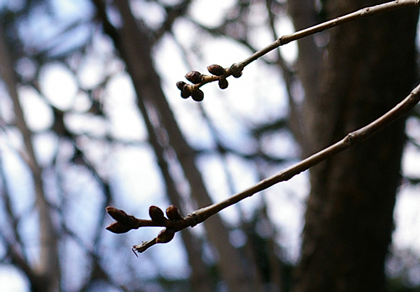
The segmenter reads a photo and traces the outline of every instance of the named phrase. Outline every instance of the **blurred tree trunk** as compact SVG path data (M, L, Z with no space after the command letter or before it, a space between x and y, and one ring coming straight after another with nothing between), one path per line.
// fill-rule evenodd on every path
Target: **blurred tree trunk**
M3 80L13 104L13 108L15 116L15 124L21 135L24 143L23 148L25 162L31 170L34 191L36 198L35 207L38 214L39 238L39 254L35 264L31 265L29 261L22 255L23 246L16 247L12 242L9 248L10 256L13 262L27 277L30 283L32 292L55 292L59 290L60 272L60 267L58 253L58 236L53 224L50 207L45 197L42 175L43 170L39 164L35 155L32 138L32 134L25 120L24 113L20 101L18 90L18 82L14 68L15 64L7 43L7 39L3 29L0 25L0 76ZM13 231L16 234L20 233L17 229Z
M205 187L203 179L195 163L195 151L188 144L181 132L162 90L160 78L154 67L152 59L152 40L149 33L140 21L137 23L131 12L128 0L116 1L115 5L118 9L124 23L118 28L113 27L108 20L101 0L94 1L99 13L102 9L102 17L105 32L112 37L116 47L125 63L132 80L137 96L139 106L149 111L155 111L159 117L162 128L156 130L166 132L169 139L168 146L173 149L182 168L186 179L190 185L191 197L201 207L213 204ZM215 216L204 222L207 237L218 253L218 266L222 278L227 284L229 291L255 291L253 277L254 273L253 269L245 268L244 261L239 252L230 244L228 230L219 216ZM192 282L200 287L207 283L199 272L204 270L201 256L194 251L197 247L186 245L189 241L184 240L189 256L189 262L192 268ZM203 291L204 287L199 289L197 287L193 290Z
M369 140L338 155L311 169L310 174L311 189L306 212L301 259L296 272L295 292L328 291L385 291L384 263L393 230L393 211L397 189L400 182L400 164L404 141L404 121L401 120ZM342 138L349 132L370 122L391 108L410 92L417 78L415 44L418 9L410 8L387 13L345 24L330 31L330 40L323 57L317 79L313 74L309 83L304 77L303 82L306 93L304 115L307 139L305 153L315 152ZM364 1L328 0L323 2L329 19L371 5L378 4L378 1ZM300 70L304 70L309 56L300 56ZM305 52L302 41L299 46L300 54ZM313 62L309 59L308 67L313 72ZM314 84L320 84L317 89L312 88Z

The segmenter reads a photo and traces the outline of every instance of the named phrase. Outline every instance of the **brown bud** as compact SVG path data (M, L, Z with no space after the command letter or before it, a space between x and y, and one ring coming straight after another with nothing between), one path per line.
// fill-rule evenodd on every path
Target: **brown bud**
M220 89L226 89L228 86L228 82L226 78L221 78L220 80L219 78L218 84Z
M233 64L230 68L230 73L236 78L238 78L242 76L243 65L239 64L240 63L237 63Z
M177 220L182 219L182 215L181 217L179 210L176 206L172 205L170 205L166 210L166 214L169 219L172 220Z
M185 78L195 84L197 84L201 82L202 80L202 74L200 72L196 71L189 71L185 76Z
M183 87L182 85L181 93L181 97L185 99L191 96L191 87L192 85L184 83ZM180 82L182 82L181 80Z
M208 65L207 70L212 74L218 76L222 76L226 74L226 70L221 66L217 64L214 64L209 66Z
M188 91L184 91L186 90L182 91L181 92L181 97L185 99L186 99L191 96L191 93Z
M122 210L109 206L106 208L107 213L114 219L119 222L127 222L129 216Z
M182 91L184 88L184 86L187 84L183 81L178 81L176 84L177 88Z
M170 228L166 228L159 232L159 233L156 239L156 243L165 243L169 242L173 239L175 234L175 230Z
M204 99L204 95L203 91L202 91L199 89L196 90L191 93L191 95L193 100L199 102L200 102Z
M114 222L112 223L106 227L106 229L114 233L125 233L132 229L131 227L120 222Z
M153 205L149 207L149 215L154 222L159 223L164 223L166 219L163 212L159 207Z

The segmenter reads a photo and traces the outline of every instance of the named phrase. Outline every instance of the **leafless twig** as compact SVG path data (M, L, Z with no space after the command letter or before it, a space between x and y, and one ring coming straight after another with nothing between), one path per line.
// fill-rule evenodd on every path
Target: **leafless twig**
M108 207L108 212L116 221L106 228L114 233L123 233L133 229L146 226L161 226L167 228L162 230L158 237L143 244L132 247L135 251L142 252L156 243L165 243L170 241L173 237L174 233L188 227L192 227L204 221L211 216L230 206L234 205L240 201L272 186L280 182L289 180L296 175L352 146L365 140L374 134L388 126L396 120L406 115L420 100L420 85L419 83L406 98L389 111L371 123L361 128L346 135L343 139L332 145L318 152L282 171L266 179L247 189L232 196L225 200L197 210L184 217L180 216L178 211L175 212L176 216L172 215L168 210L175 207L171 206L167 209L167 215L169 219L165 218L162 211L157 211L155 206L150 207L150 214L151 220L138 219L112 207Z
M228 69L216 64L208 66L207 68L211 75L202 74L197 71L188 72L185 76L187 80L194 84L189 84L182 81L177 82L177 86L181 92L181 97L186 98L191 97L196 101L202 101L204 97L204 93L199 88L204 85L211 82L218 81L220 89L226 89L228 86L227 77L232 76L238 78L242 76L242 72L245 67L256 60L279 47L289 43L320 32L333 27L352 21L365 17L370 16L404 7L410 7L419 5L420 0L398 0L369 7L363 8L355 12L347 14L296 32L291 34L281 36L271 44L253 54L245 60L232 64Z

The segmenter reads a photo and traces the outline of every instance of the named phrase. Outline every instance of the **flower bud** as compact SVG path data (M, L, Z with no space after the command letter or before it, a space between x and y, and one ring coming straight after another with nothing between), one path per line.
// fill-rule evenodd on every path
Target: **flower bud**
M202 80L202 74L200 72L196 71L189 71L185 76L185 78L195 84L197 84L201 82Z
M149 215L154 222L159 223L164 223L166 219L163 212L159 207L153 205L149 207Z
M181 91L181 97L185 99L186 99L191 96L191 93L188 91L185 90Z
M172 205L170 205L166 210L166 214L169 219L172 220L177 220L182 219L182 215L181 217L179 210L176 206Z
M182 86L181 93L181 97L185 99L191 96L191 86L193 85L187 84L184 82L180 81L180 82L178 82L181 87L181 84ZM182 82L184 84L182 85L181 82Z
M161 230L158 235L156 239L156 243L165 243L169 242L173 239L175 234L175 230L171 228L166 228L162 230Z
M221 66L217 64L214 64L209 66L208 65L207 70L212 74L218 76L222 76L226 74L226 70Z
M184 88L184 86L187 84L183 81L178 81L176 84L177 88L182 91Z
M203 91L202 91L199 89L196 90L191 93L191 95L193 100L199 102L200 102L204 99L204 95Z
M112 223L106 227L106 229L114 233L125 233L132 229L131 227L120 222L114 222Z
M228 86L228 82L226 78L221 78L220 80L219 78L218 84L220 89L226 89Z
M243 65L239 64L240 63L237 63L233 64L230 68L230 73L236 78L238 78L242 76Z
M128 215L122 210L109 206L106 208L107 213L114 219L119 222L127 222L128 218Z

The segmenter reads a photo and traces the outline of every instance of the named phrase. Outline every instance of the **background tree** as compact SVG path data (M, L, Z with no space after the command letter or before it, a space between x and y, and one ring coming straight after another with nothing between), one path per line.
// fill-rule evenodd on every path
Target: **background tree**
M197 11L198 1L94 1L27 1L20 5L9 3L2 5L1 57L3 88L8 96L1 99L2 151L1 156L2 218L5 223L0 233L2 262L12 264L23 273L33 291L155 291L157 286L166 291L211 291L227 289L231 291L274 291L290 289L290 249L284 240L278 238L288 226L274 223L278 215L286 212L290 200L284 200L280 209L276 204L286 189L274 188L237 206L229 213L211 218L198 228L182 230L172 243L148 250L139 260L131 254L130 245L155 236L155 230L130 233L126 236L116 236L105 231L105 206L113 204L139 217L147 217L147 206L176 204L184 214L238 191L288 165L299 156L287 131L291 129L305 156L341 138L348 132L373 120L401 100L412 88L416 77L415 38L418 11L412 8L352 23L299 42L299 56L295 62L280 51L267 55L255 70L247 68L240 80L231 81L227 92L212 91L212 86L205 86L206 98L202 104L182 100L174 84L185 72L217 62L227 65L240 60L278 37L290 15L296 30L373 3L251 1L223 2L223 12L211 23L205 21L214 15ZM384 262L391 235L392 214L404 138L402 122L373 139L311 170L311 184L301 261L297 269L295 290L362 290L360 285L376 292L384 289ZM248 96L237 96L237 87L251 85ZM216 57L206 56L212 45L224 53ZM300 208L303 204L295 191L293 197ZM172 51L169 60L163 53L166 46ZM54 83L66 85L65 89L48 85ZM238 52L229 57L231 47ZM265 202L276 195L276 201ZM233 46L238 43L245 51Z
M296 291L385 291L384 264L391 238L393 227L393 213L396 191L400 183L400 168L402 151L405 139L403 119L370 140L328 160L310 171L311 189L307 207L301 260L298 267ZM316 44L301 43L299 48L308 46L312 60L301 59L300 68L312 70L301 80L305 89L304 122L306 126L307 147L305 153L311 153L340 139L347 133L373 120L389 109L411 90L417 79L417 69L415 44L418 13L417 9L392 12L375 17L343 25L330 31L330 40L323 53L323 60L319 60L320 54L314 53ZM323 1L322 6L323 15L327 18L347 13L367 5L377 4L377 1ZM292 16L300 13L300 7L292 7Z

